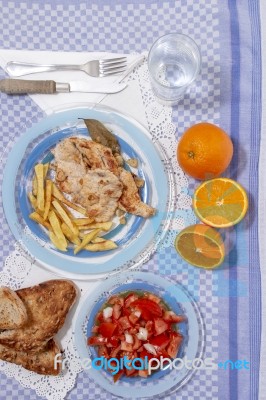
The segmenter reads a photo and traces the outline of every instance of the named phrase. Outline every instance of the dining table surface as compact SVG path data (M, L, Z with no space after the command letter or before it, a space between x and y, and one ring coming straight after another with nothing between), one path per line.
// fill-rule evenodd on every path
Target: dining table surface
M82 62L91 55L124 54L133 59L142 56L138 65L125 77L128 87L119 95L61 94L56 97L0 94L0 119L1 185L5 165L11 150L18 140L32 127L66 106L90 103L101 103L127 115L146 129L165 154L165 161L172 166L173 208L168 216L172 220L160 243L148 258L137 266L138 271L150 272L184 286L198 306L204 324L204 357L213 359L217 368L196 370L189 380L176 390L159 394L161 398L191 400L266 400L266 248L265 236L266 216L266 137L265 79L266 57L266 5L264 0L20 0L0 0L0 79L7 78L6 63L13 60L53 63L68 62L72 64ZM210 122L219 126L230 135L234 148L233 158L224 176L239 182L247 191L249 206L246 217L238 224L222 231L226 246L225 260L218 269L209 270L194 267L180 258L174 247L175 236L185 227L199 222L192 209L191 197L200 182L183 173L176 160L176 147L185 130L198 122ZM173 32L187 34L198 44L202 59L201 73L192 87L176 105L166 106L157 101L151 90L147 66L147 54L155 40L161 36ZM76 368L75 373L69 375L69 382L63 379L55 385L53 379L42 381L33 373L26 376L21 368L13 369L0 359L0 400L22 399L33 400L41 398L74 400L93 399L105 400L117 397L103 388L83 370ZM1 196L0 269L0 284L17 289L65 274L61 271L44 269L25 258L7 223ZM84 279L80 284L82 291L88 293L96 287L101 290L101 278L93 281ZM58 80L59 72L43 75ZM165 183L159 180L156 184L159 192ZM71 79L71 74L64 72L63 78ZM138 397L132 388L132 398Z

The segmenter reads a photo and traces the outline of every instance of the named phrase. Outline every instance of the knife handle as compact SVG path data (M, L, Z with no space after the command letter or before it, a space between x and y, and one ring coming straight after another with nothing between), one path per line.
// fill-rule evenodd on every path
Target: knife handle
M51 94L56 93L56 82L52 80L32 80L12 79L4 79L0 81L0 91L9 94L31 94L35 93L46 94Z

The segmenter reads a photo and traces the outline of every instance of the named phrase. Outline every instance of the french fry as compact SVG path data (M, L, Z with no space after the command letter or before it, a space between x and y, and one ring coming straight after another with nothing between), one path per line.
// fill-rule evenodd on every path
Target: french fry
M38 191L37 186L37 178L35 173L34 176L32 180L32 192L35 197L37 196L37 189Z
M58 218L53 210L51 210L50 212L49 210L48 218L52 228L53 232L56 236L60 242L60 246L63 248L67 248L67 241L62 231L60 223L58 219Z
M64 241L63 241L59 238L58 237L54 232L50 230L49 233L49 235L50 239L56 248L62 251L67 251L67 244L66 247Z
M43 164L37 164L35 167L35 172L37 180L37 206L40 211L44 211L44 171Z
M97 237L90 242L95 243L99 243L104 241L107 240L103 238L105 237L99 237L101 236ZM84 231L80 230L79 233L79 238L82 239L85 237L88 232L87 233Z
M69 241L79 246L81 243L81 241L79 237L73 234L73 233L66 223L64 221L61 226L61 228L64 234Z
M93 252L109 250L117 248L117 244L111 240L106 239L98 236L101 231L108 231L112 228L113 222L103 222L99 223L95 222L93 218L90 218L85 208L69 201L52 180L47 177L50 166L49 163L45 164L40 163L34 166L35 174L32 181L32 192L28 193L28 197L34 211L28 216L34 221L43 226L49 230L49 237L54 246L61 251L67 251L68 245L68 241L74 244L74 254L78 253L83 249ZM77 211L81 215L80 219L72 214L71 210Z
M85 249L92 252L103 251L112 250L117 248L118 247L116 243L111 240L104 240L103 242L95 243L89 243L89 244L85 246Z
M74 225L66 212L61 206L57 200L55 200L51 202L55 208L62 219L70 229L74 235L78 236L79 230L78 232L78 228Z
M28 198L34 210L38 209L37 208L37 200L35 196L34 197L33 193L29 192L28 194Z
M52 192L54 197L61 201L66 199L65 198L64 196L58 188L54 182L53 185L53 192Z
M111 222L104 222L100 223L93 223L86 225L82 225L78 226L79 230L86 230L95 229L99 229L103 231L109 231L111 228L113 223Z
M101 243L106 241L107 240L103 237L97 237L90 242L95 243Z
M45 228L50 229L51 227L50 223L48 223L48 222L44 220L42 216L36 212L34 212L29 215L29 218L45 227Z
M85 235L80 245L76 246L74 250L74 254L76 254L83 249L84 249L85 246L99 234L100 230L101 229L96 229Z
M75 219L70 209L61 201L53 197L52 199L55 200L57 200L60 205L64 210L72 222L74 222L74 218Z
M44 175L44 180L47 176L47 175L49 168L50 164L48 163L44 164L43 163Z
M45 195L45 204L43 218L45 220L47 219L50 209L51 205L52 191L53 182L50 180L46 180Z
M52 199L50 210L54 211L54 212L58 219L61 225L61 229L62 228L62 224L65 223L63 218L62 216L54 206L52 203L52 202L56 200L53 196ZM64 210L68 216L71 221L73 216L66 210L66 207L64 208L65 205L58 200L57 200L60 205ZM77 227L76 228L77 230ZM73 235L73 232L72 233ZM78 235L79 237L79 234Z
M32 192L35 197L37 196L37 190L38 192L37 184L38 186L37 182L37 179L36 172L32 180ZM43 179L45 179L47 175L49 168L49 163L43 165Z
M74 218L73 221L75 224L75 225L79 226L91 224L94 220L91 218Z
M77 211L81 214L85 216L87 215L87 213L85 209L73 203L66 199L54 183L53 185L53 196L57 199L71 208Z

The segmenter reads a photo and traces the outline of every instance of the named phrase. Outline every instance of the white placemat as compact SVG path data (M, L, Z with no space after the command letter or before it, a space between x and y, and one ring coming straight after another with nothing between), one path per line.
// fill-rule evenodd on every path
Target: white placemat
M69 93L59 93L51 95L30 95L34 102L43 110L48 114L52 113L54 108L58 108L58 105L81 103L100 103L117 109L121 112L132 115L137 120L141 123L146 126L146 118L139 87L137 81L130 81L126 89L118 93L110 95L97 94L93 93L79 93L75 92ZM0 49L0 65L5 71L6 65L9 61L14 61L47 64L81 64L94 59L99 59L115 57L126 56L128 61L128 69L126 72L131 70L134 65L143 60L143 56L138 54L118 54L95 52L86 53L70 52L23 51L19 50L6 50ZM32 80L30 79L43 80L47 80L51 79L57 82L67 82L75 80L82 80L89 83L94 82L100 79L103 82L109 83L119 81L122 77L118 75L102 78L94 78L81 71L52 71L54 72L39 73L22 76L18 79Z

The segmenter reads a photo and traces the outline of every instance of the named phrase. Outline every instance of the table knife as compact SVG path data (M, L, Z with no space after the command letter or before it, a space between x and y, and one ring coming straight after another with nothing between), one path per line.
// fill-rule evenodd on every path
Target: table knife
M74 81L66 83L60 82L56 82L52 80L33 80L11 79L4 79L0 81L0 91L9 94L48 94L61 93L76 92L99 93L116 93L121 91L126 88L127 84L123 83L106 83L100 82Z

